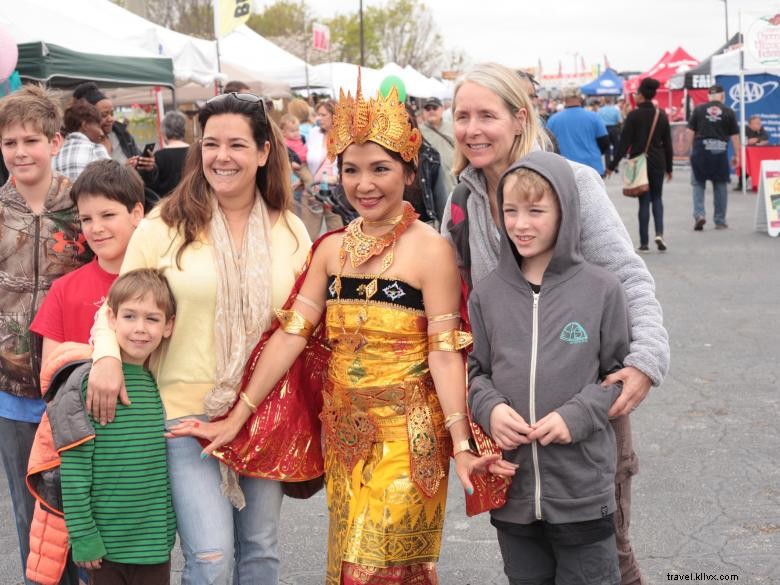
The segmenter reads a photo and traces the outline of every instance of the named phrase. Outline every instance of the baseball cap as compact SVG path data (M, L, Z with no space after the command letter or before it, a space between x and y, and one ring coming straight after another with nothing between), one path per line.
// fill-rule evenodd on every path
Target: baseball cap
M576 98L580 98L582 94L580 88L575 85L568 85L562 89L562 95L563 99Z
M430 97L424 102L424 107L430 106L441 107L442 107L442 102L439 98L435 97Z
M709 87L708 92L709 95L724 93L724 88L719 84L714 84Z

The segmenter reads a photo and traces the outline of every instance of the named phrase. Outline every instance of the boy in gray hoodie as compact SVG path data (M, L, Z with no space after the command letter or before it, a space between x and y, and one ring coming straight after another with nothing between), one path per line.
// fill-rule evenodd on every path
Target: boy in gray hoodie
M510 585L618 585L620 578L614 532L616 446L607 411L621 392L618 385L602 387L600 381L618 368L629 351L630 331L627 303L620 281L610 272L585 262L580 251L579 197L571 167L561 156L535 151L510 167L500 180L497 193L501 224L501 252L497 268L477 285L468 300L475 344L469 358L469 403L473 417L498 442L506 459L520 466L504 506L491 512Z

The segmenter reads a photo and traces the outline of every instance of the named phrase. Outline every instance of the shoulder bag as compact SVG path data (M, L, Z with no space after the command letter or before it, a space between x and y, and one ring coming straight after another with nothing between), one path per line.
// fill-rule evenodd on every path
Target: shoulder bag
M644 151L634 158L627 160L624 167L623 180L623 195L629 197L640 197L649 191L649 183L647 167L647 153L649 149L659 116L660 110L656 107L655 114Z

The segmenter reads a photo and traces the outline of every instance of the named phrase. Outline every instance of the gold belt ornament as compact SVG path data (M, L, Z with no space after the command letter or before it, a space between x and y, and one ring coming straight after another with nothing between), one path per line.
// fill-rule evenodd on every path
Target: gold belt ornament
M445 475L445 454L449 452L447 435L441 422L435 425L433 412L427 401L427 394L433 386L429 376L405 381L393 386L364 389L347 388L328 383L323 392L324 405L321 415L328 449L334 450L348 469L352 469L357 462L368 457L373 444L385 440L407 440L409 444L411 479L428 498L435 495ZM402 410L398 416L378 417L371 413L368 409L383 406L393 406Z

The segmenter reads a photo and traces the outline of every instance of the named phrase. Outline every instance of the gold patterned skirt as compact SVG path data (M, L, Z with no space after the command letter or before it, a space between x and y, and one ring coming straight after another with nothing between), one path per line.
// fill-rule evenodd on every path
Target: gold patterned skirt
M420 299L415 305L415 289L398 280L379 281L379 294L370 302L343 301L361 280L344 278L345 288L338 303L329 299L326 315L328 338L333 348L323 395L322 421L325 438L326 489L329 511L329 536L326 585L438 585L435 568L441 545L447 490L447 474L451 444L427 364L427 325ZM339 344L339 336L346 331L351 337L357 330L365 342L356 352L353 344Z

